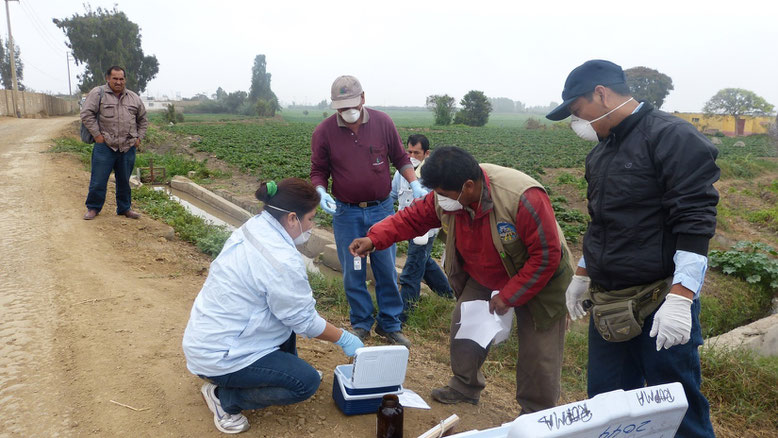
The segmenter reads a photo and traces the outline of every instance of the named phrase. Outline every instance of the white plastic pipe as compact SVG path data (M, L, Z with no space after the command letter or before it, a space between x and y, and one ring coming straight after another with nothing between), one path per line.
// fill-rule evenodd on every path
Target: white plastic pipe
M442 437L444 433L453 427L459 422L459 418L456 414L452 414L452 415L444 420L439 424L425 432L417 438L437 438Z

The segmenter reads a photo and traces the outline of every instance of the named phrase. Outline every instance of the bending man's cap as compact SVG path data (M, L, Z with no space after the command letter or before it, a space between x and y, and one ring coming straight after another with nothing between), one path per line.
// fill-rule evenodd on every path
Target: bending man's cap
M563 103L547 114L546 118L555 121L562 120L570 116L569 105L577 98L593 91L597 85L609 86L617 84L626 83L626 76L621 67L609 61L601 60L590 60L575 68L567 77L562 94Z

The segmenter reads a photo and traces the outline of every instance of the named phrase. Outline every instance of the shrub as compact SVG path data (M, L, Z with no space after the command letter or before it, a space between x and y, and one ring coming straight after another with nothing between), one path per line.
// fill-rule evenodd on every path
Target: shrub
M488 121L489 115L492 110L491 104L482 91L472 90L464 96L460 102L463 108L454 115L454 124L464 124L470 126L484 126Z
M770 291L778 290L778 261L774 258L778 253L775 249L766 244L744 241L740 241L729 251L712 250L708 253L710 267L720 269L724 274L736 276L752 284L757 284Z
M259 117L274 117L276 112L276 108L277 104L274 102L264 99L259 98L256 103L256 112Z
M525 129L531 130L540 129L545 129L545 124L544 124L539 120L533 117L530 117L526 120L525 125Z
M183 114L176 111L174 104L166 104L166 110L164 114L164 121L167 123L174 124L179 123L184 121Z

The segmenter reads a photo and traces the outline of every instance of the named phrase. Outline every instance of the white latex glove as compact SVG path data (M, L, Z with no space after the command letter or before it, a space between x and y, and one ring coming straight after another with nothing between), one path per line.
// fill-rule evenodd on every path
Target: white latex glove
M416 237L412 239L412 242L417 245L422 246L427 244L429 240L429 237L427 233L424 234Z
M655 314L654 319L650 333L651 337L657 336L656 345L658 352L662 347L668 349L675 345L684 344L689 341L691 332L691 309L692 300L677 294L670 293Z
M335 213L336 205L335 201L332 196L327 193L326 189L322 186L317 186L316 190L320 195L320 205L325 212L331 215Z
M588 290L590 283L590 279L588 276L575 275L574 274L565 294L566 300L566 305L572 320L576 320L584 316L587 312L583 309L582 302L583 294Z
M420 183L418 179L411 182L410 183L410 188L412 189L414 198L420 198L425 196L429 192L423 188Z

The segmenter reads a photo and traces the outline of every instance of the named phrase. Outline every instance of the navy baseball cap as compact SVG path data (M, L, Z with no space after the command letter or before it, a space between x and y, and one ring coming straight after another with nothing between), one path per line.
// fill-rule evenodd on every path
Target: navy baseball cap
M626 83L626 77L624 72L620 66L609 61L603 60L590 60L572 70L566 79L562 95L563 103L547 114L546 118L553 121L557 121L565 119L571 114L568 107L575 99L592 91L598 85L608 86L617 84Z

